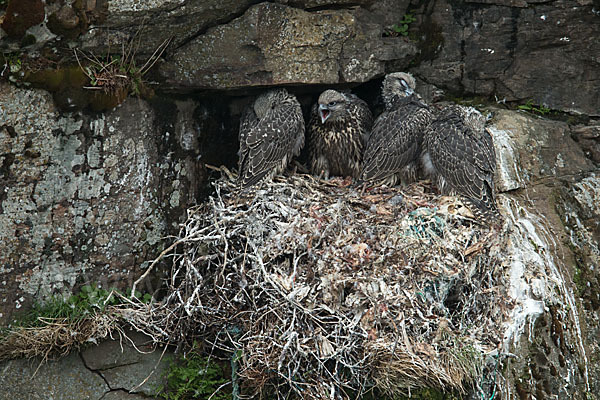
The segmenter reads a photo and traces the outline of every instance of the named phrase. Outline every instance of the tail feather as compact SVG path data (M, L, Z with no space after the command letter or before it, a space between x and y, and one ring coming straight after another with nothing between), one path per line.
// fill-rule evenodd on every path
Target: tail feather
M495 224L503 222L503 217L498 210L494 200L490 198L490 201L484 201L476 199L468 198L464 198L465 201L475 216L477 220L483 223Z

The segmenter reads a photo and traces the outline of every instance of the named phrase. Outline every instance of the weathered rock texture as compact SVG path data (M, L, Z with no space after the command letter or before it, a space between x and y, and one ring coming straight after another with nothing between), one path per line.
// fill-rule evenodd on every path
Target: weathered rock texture
M510 261L513 265L510 279L514 302L511 320L522 320L523 336L509 343L507 350L519 357L507 359L505 376L509 381L502 394L503 398L584 398L600 391L600 374L593 361L600 356L597 338L598 326L594 319L598 311L598 292L593 289L597 283L593 255L598 253L600 238L596 229L600 224L598 213L594 214L600 183L595 173L598 169L571 137L571 127L564 122L547 120L521 112L496 110L490 128L499 157L497 181L501 190L512 192L507 198L509 214L518 229L513 245L516 250ZM580 215L586 215L588 226L577 222ZM578 253L592 255L584 262ZM572 209L578 207L588 210L574 213Z
M22 359L3 362L1 366L0 383L3 389L0 398L5 399L20 399L43 400L51 398L59 400L84 399L100 399L110 390L105 381L99 375L85 367L78 353L74 353L64 358L41 365L39 360L28 360Z
M151 340L145 335L135 332L128 332L129 340L109 340L98 345L89 347L80 353L85 366L89 369L98 373L107 383L111 390L122 390L132 394L140 394L148 396L155 395L159 386L164 386L169 362L172 358L172 352L163 352L163 348L155 349Z
M136 39L135 51L140 63L144 63L163 41L172 38L157 77L170 90L225 89L270 85L318 83L328 84L365 82L390 70L406 69L410 64L417 75L455 95L478 95L510 101L531 101L555 109L598 116L600 108L600 44L596 39L600 34L600 13L591 0L560 0L549 2L513 0L467 1L431 0L412 7L407 1L287 0L268 2L251 1L157 0L145 2L130 0L91 1L80 2L50 1L45 6L46 21L38 17L16 22L12 14L6 13L0 36L9 35L2 47L18 51L20 45L36 41L32 48L55 47L61 54L60 37L70 38L80 48L96 54L120 52L124 43ZM418 20L411 24L409 37L381 37L407 13L412 12ZM32 6L40 8L42 1L32 1ZM14 9L20 2L13 1L8 5Z
M357 90L378 91L377 78L390 71L409 69L419 78L453 96L478 96L507 101L532 101L560 111L587 114L573 125L506 110L497 110L491 128L499 157L498 188L505 193L521 232L522 246L539 255L544 268L550 268L547 254L560 254L548 276L560 277L555 300L540 295L539 277L526 270L514 278L523 285L525 297L515 297L529 323L523 337L518 330L511 345L516 357L507 364L503 398L596 398L600 390L599 307L600 227L600 125L595 118L600 116L600 6L589 0L558 0L554 1L498 0L463 1L433 0L410 4L407 0L285 0L266 2L255 0L94 0L72 1L11 0L0 6L0 293L0 324L6 325L15 312L55 294L70 294L81 283L95 283L126 288L164 247L163 240L185 216L185 209L198 200L207 176L202 164L236 165L238 114L248 99L239 94L257 94L263 87L285 85L300 95L305 111L325 85L352 86L367 83ZM169 37L172 43L145 79L154 82L159 96L147 101L129 97L117 108L93 114L74 98L82 83L66 88L55 80L35 84L53 92L28 87L21 74L28 69L52 70L76 65L70 45L102 58L106 52L119 53L133 39L138 68ZM385 34L409 9L417 18L406 37ZM525 206L539 223L536 232L545 232L548 241L542 247L523 218ZM85 390L105 390L104 383L86 373ZM15 392L10 398L29 398L30 388L20 383ZM129 398L122 391L112 391L103 398ZM18 378L25 361L10 363ZM17 380L2 374L3 389ZM170 91L175 99L160 95L162 89ZM48 374L47 387L57 384Z
M129 331L128 336L132 341L125 338L109 340L98 345L91 345L80 353L75 353L63 358L43 363L38 359L5 361L0 363L0 385L3 389L0 395L0 399L27 399L36 400L40 399L71 400L128 400L153 399L159 387L165 384L165 372L173 356L171 352L149 346L147 336Z
M528 2L521 0L474 1L460 2L441 0L433 0L425 4L419 30L419 46L422 51L420 57L422 61L414 70L427 81L455 92L487 96L496 96L500 99L526 101L531 99L537 104L546 104L549 108L600 116L600 42L596 39L600 34L600 14L590 1L553 1L548 3Z
M188 44L178 49L171 60L163 65L161 71L169 85L179 88L233 88L275 84L363 82L383 74L385 70L385 61L407 59L416 53L414 45L401 38L382 38L382 27L369 19L370 15L364 10L330 10L311 12L271 3L262 3L252 7L242 16L225 25L218 26L195 38Z
M0 306L0 320L4 321L25 303L59 293L70 294L76 284L87 282L101 283L103 287L128 287L134 278L163 246L162 238L177 225L177 217L195 198L195 191L203 175L197 166L194 142L186 143L185 135L196 137L192 126L180 126L173 120L172 133L174 137L170 139L165 131L159 131L155 111L144 101L131 99L109 113L91 116L60 113L55 107L49 94L40 90L23 90L1 83L0 88L0 212L0 289L4 300ZM176 150L179 157L171 157Z

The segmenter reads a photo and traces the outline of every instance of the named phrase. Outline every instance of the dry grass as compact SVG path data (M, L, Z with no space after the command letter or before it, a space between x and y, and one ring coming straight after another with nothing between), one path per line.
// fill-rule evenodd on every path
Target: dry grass
M229 178L215 182L216 193L206 204L190 210L172 255L173 266L167 297L148 314L130 310L134 325L159 341L189 344L197 338L229 354L240 354L240 375L249 396L270 386L278 386L278 392L292 391L304 398L330 398L332 393L362 393L375 387L390 394L407 393L413 388L426 387L462 391L481 375L485 356L496 351L502 317L496 304L504 295L494 281L499 272L492 248L500 243L500 234L472 222L465 207L453 198L436 196L420 183L401 189L377 188L362 194L341 181L320 181L302 174L262 184L258 189L240 195Z
M50 358L64 356L74 350L78 349L83 345L91 342L96 343L110 336L113 331L120 330L118 314L107 310L106 312L94 314L88 318L76 320L64 318L40 318L39 322L41 326L29 327L16 327L10 330L8 334L0 340L0 360L23 357L27 358L40 357L43 363Z
M70 329L91 337L106 336L118 319L151 336L156 342L176 344L185 347L200 339L209 349L237 357L244 396L249 397L275 388L279 397L291 392L304 399L346 398L377 389L390 395L405 394L416 388L427 387L464 392L468 387L480 385L486 357L497 352L503 316L504 290L500 283L502 273L498 259L504 233L478 225L468 215L468 210L454 198L436 196L425 183L401 188L378 188L361 193L340 180L324 182L303 174L264 183L257 189L239 194L231 178L222 178L215 182L215 194L203 205L189 210L177 241L160 258L172 260L172 270L164 300L148 305L133 299L122 298L121 306L107 308L107 316L91 321L96 327L75 326ZM37 352L67 341L60 322L49 324L44 333L23 332L22 343L38 342Z

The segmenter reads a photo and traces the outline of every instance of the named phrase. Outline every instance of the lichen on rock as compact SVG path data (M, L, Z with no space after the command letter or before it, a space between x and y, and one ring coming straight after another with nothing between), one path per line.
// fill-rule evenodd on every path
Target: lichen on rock
M85 282L99 282L106 287L115 286L124 288L130 284L135 272L160 249L162 239L168 231L165 213L185 205L189 199L178 192L188 193L187 188L179 186L161 188L162 177L171 173L194 175L184 167L175 172L176 163L163 159L158 153L153 109L144 101L132 99L111 112L91 118L74 114L63 115L54 107L50 94L41 90L26 90L3 84L0 88L0 106L3 123L0 134L2 193L0 197L0 260L3 290L7 301L2 305L1 316L7 318L24 304L43 300L58 293L69 295L76 285ZM171 196L172 191L182 199L171 207L160 199Z

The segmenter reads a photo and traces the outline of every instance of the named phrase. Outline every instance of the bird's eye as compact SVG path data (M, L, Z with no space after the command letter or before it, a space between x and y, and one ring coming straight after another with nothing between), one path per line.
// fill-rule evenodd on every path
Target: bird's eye
M336 105L338 103L334 101L331 102L329 102L328 105L330 107L332 107Z

